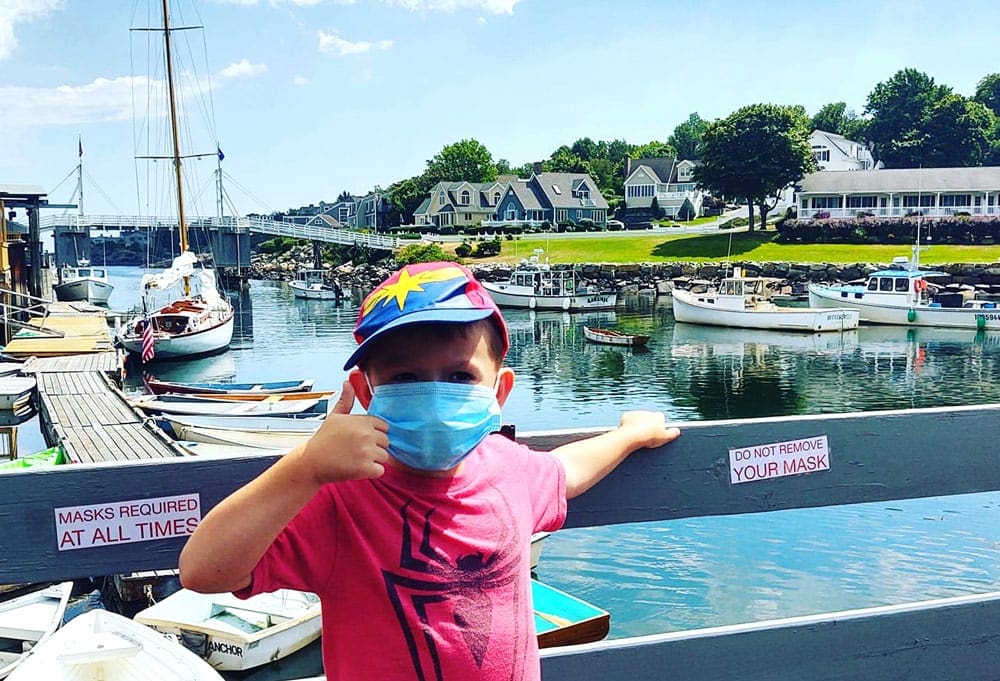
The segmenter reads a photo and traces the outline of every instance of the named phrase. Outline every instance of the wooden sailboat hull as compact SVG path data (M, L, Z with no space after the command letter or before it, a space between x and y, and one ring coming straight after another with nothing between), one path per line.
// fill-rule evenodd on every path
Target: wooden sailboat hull
M227 318L217 325L187 333L173 335L156 333L154 337L154 354L153 361L212 354L227 349L232 339L234 324L234 317L230 313ZM130 354L141 355L142 336L129 335L121 337L121 344Z

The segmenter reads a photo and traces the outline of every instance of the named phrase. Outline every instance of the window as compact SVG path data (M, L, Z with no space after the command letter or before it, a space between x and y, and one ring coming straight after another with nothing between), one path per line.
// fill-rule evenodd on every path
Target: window
M829 149L817 148L813 148L812 154L814 159L818 162L829 162L830 158L830 154Z
M439 192L438 200L439 204L444 205L446 202L446 196L445 192L441 191L442 192Z
M651 197L655 194L654 190L655 186L651 184L646 185L632 185L628 186L627 191L628 198L638 198Z
M843 197L839 196L832 196L824 197L813 197L813 209L838 209L843 207Z
M847 208L875 208L877 205L877 197L872 195L856 195L847 197Z
M903 196L903 207L907 208L924 207L933 207L935 204L935 196L928 194L912 194Z
M495 192L493 195L493 202L495 206L499 202L501 198L501 194L499 192Z
M867 289L870 291L878 291L878 280L872 277L867 283Z
M461 193L461 205L469 205L470 201L470 192L467 190L463 190Z
M967 194L956 194L952 195L941 195L941 206L958 207L967 207L972 205L971 195Z
M566 209L559 209L555 211L556 215L556 222L565 222L568 218L568 214Z
M895 279L895 291L900 292L908 292L909 281L908 279L900 278Z
M893 279L889 277L880 278L879 283L879 290L885 292L891 292L893 289Z
M473 218L472 213L465 213L464 216L464 220L467 222L471 222Z
M552 184L554 185L551 185L553 192L558 195L561 195L561 189L558 185Z
M506 220L511 221L516 220L516 213L514 207L509 207L506 212Z
M582 187L577 190L577 197L583 199L589 199L589 191L586 187Z

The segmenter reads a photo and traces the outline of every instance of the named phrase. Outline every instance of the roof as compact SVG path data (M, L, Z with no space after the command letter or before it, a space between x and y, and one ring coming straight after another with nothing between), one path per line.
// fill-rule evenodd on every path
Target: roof
M538 197L535 193L528 185L528 180L518 179L509 184L523 209L538 210L542 209L542 205Z
M636 170L641 166L647 167L661 183L669 183L673 181L678 160L672 157L644 157L646 158L633 159L631 164L632 172Z
M984 167L904 169L821 171L806 176L799 184L801 194L837 194L871 192L911 192L1000 191L1000 166Z
M596 183L588 173L559 173L547 172L533 175L534 185L544 193L546 199L553 208L569 208L584 207L600 209L607 209L608 205L601 193ZM575 190L585 183L589 190L589 199L584 199L574 196Z

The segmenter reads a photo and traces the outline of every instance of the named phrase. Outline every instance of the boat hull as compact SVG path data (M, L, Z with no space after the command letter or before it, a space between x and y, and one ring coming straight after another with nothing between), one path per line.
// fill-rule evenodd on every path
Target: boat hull
M189 398L185 399L176 399L168 395L162 396L147 396L131 400L132 406L152 414L164 413L184 415L239 416L283 416L293 414L328 414L330 404L328 397L270 401L266 400L258 401L218 400Z
M57 631L45 642L35 647L33 651L9 677L8 681L136 681L140 680L175 681L222 681L222 676L193 653L149 627L106 610L95 609L76 616Z
M697 324L755 329L806 332L810 333L842 331L858 328L859 316L856 311L842 307L825 309L807 308L781 308L776 310L734 309L723 308L699 300L698 295L687 291L675 290L672 297L673 314L676 321Z
M168 423L176 439L225 445L239 445L249 447L289 450L308 440L320 426L321 420L301 419L294 423L280 417L176 417L164 414L163 419Z
M218 325L188 333L172 335L156 335L154 341L154 356L152 361L207 355L223 351L228 348L233 334L234 320L231 314ZM137 356L141 354L142 341L141 336L121 336L121 344L127 352Z
M176 382L161 381L154 379L147 379L146 386L151 393L158 394L172 393L189 394L254 395L254 396L303 392L310 391L315 381L311 379L296 381L281 381L257 383Z
M204 658L212 668L227 671L249 670L267 664L297 651L319 638L321 631L321 609L318 597L311 593L289 590L259 594L243 601L230 594L202 594L182 589L137 614L135 620L164 634L175 636L194 653Z
M572 311L613 309L617 302L617 294L613 292L599 292L569 295L553 295L537 294L530 288L499 283L483 282L484 286L499 307L517 308L539 310L553 310Z
M336 290L330 287L319 287L312 285L305 285L298 281L294 281L289 284L296 298L315 300L337 300L340 296Z
M1000 308L987 309L983 308L956 308L934 307L924 303L911 305L872 304L865 302L865 294L860 287L809 285L809 306L827 308L835 306L857 310L863 323L982 330L1000 330Z
M634 334L625 334L617 332L613 332L607 329L599 329L584 326L584 334L586 339L599 344L629 347L645 346L650 336Z
M36 379L29 377L8 376L0 378L0 411L9 411L18 410L29 402L36 387Z
M73 582L63 582L12 597L0 603L0 639L11 641L21 641L23 645L32 646L41 644L53 634L62 623L65 612L73 587ZM6 678L25 658L25 653L18 651L7 652L6 647L0 652L0 678Z
M72 302L85 301L95 304L106 305L113 290L113 286L109 283L101 280L88 278L82 278L53 285L53 291L57 300L64 302Z

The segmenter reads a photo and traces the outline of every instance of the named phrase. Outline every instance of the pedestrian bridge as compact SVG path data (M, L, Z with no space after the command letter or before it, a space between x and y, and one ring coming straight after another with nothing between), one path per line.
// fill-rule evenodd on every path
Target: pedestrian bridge
M200 228L216 229L238 233L258 233L335 244L353 245L378 250L392 250L397 248L399 240L393 237L336 227L325 221L326 216L317 216L306 224L287 221L277 221L266 218L248 217L190 217L186 219L188 230ZM41 230L52 230L56 228L125 229L176 229L178 225L177 217L165 217L133 215L47 215L41 217L39 221Z

